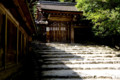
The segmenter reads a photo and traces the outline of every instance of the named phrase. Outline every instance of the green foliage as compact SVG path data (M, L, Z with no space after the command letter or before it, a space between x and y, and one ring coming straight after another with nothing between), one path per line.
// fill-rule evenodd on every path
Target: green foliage
M37 9L36 6L37 8L37 2L33 4L35 5L32 7L33 13L36 13Z
M77 0L77 4L76 7L81 11L83 11L83 15L86 16L86 19L91 20L94 25L93 27L93 31L96 36L104 37L109 36L120 35L120 0Z
M36 0L27 0L28 4L29 4L29 8L32 14L33 18L35 18L35 14L37 10L36 6L37 6L38 1Z
M64 0L59 0L60 2L64 2Z

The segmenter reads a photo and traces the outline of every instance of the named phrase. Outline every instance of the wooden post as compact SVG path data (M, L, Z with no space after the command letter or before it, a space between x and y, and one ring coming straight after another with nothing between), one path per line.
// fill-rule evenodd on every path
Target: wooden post
M50 27L52 28L51 35L51 41L53 42L54 37L53 34L53 26Z
M28 49L29 51L28 47L29 49L28 42L28 38L27 36L26 43L26 52L28 56Z
M64 23L63 29L62 34L63 32L63 37L64 37L63 41L66 42L66 39L67 35L66 37L67 32L66 31L67 23Z
M17 27L17 50L16 61L17 65L18 64L18 60L19 48L19 27Z
M68 23L68 42L72 42L70 41L70 37L71 35L70 34L71 30L70 32L71 26L72 25Z
M23 55L23 36L21 32L21 47L20 56L20 60L21 62L21 58Z
M54 43L55 41L55 26L53 24L54 32Z
M68 30L69 30L68 22L66 22L66 41L67 43L69 39L68 38L69 34Z
M74 28L72 23L71 26L71 43L74 43Z
M51 35L52 37L51 32L52 34L51 30L51 26L49 26L49 41L50 43L52 39Z
M62 38L61 40L62 37L60 36L62 35L61 32L61 23L60 21L58 25L59 27L59 40L61 43Z
M3 61L4 71L6 68L6 60L7 48L7 15L5 13L4 18L4 23L3 21L4 25L4 32L5 30L4 37L4 48L3 46L4 50L3 48L4 52L3 55L4 53Z
M63 33L65 38L64 38L64 42L66 42L66 39L67 37L66 34L68 33L66 32L67 28L66 28L67 26L64 27L65 29L64 29L64 33ZM65 33L65 34L64 33Z
M59 39L59 22L57 22L57 35L56 39L57 37L57 42L61 41Z
M47 41L49 44L50 40L50 31L49 27L46 27L46 35Z
M24 36L24 54L26 57L26 36Z
M25 50L25 38L26 38L24 34L23 45L23 49L24 57L26 55Z

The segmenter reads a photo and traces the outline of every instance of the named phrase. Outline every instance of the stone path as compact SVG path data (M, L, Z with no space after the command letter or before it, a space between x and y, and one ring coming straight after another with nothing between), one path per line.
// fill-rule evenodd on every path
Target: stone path
M40 75L41 75L41 79L38 80L120 80L120 57L116 56L120 54L120 51L116 51L106 46L90 45L71 44L51 43L34 43L34 45L33 49L35 53L36 57L38 61L38 64L40 64L39 68L41 68Z

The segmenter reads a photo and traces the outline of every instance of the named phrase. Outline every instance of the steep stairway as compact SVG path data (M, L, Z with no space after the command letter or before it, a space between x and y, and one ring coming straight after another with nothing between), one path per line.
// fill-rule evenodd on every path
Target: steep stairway
M38 57L38 61L40 65L41 63L41 80L120 80L120 57L116 56L120 54L120 52L110 48L106 46L90 45L71 44L51 43L42 43L40 44L38 43L36 44L38 48L33 48L33 49L36 54L36 55L40 55L40 57Z

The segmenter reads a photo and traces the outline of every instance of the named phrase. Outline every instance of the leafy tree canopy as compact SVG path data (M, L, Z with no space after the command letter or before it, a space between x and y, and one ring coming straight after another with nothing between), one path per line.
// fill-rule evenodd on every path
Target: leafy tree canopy
M96 36L104 37L109 36L120 35L120 0L77 0L77 4L76 7L81 11L83 11L83 15L86 16L86 19L91 20L94 25L93 27L93 31Z

